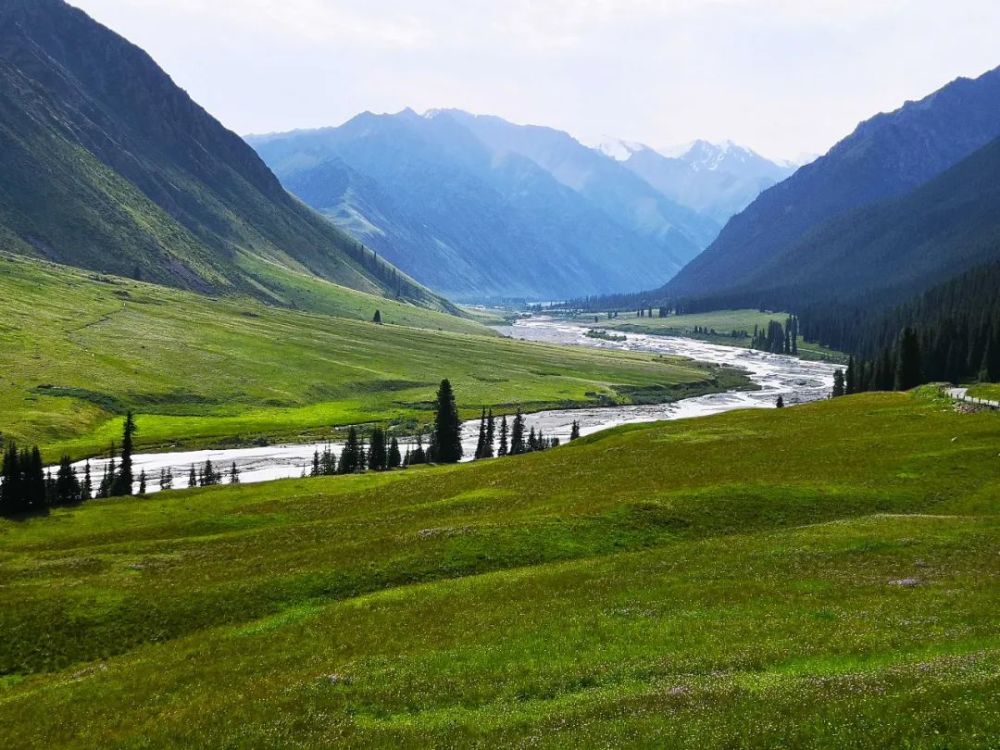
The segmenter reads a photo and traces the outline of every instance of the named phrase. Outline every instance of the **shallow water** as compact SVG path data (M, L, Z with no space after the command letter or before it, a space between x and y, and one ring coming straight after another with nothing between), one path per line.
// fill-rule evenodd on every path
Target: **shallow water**
M526 414L526 429L539 429L547 436L567 440L574 420L579 422L583 435L625 424L698 417L744 408L773 408L779 395L790 405L826 398L831 392L835 365L717 345L686 338L629 333L625 342L614 342L586 337L587 327L541 317L519 320L514 326L497 328L502 334L529 341L684 356L695 360L743 369L761 390L753 392L733 391L685 399L671 404L636 406L597 407ZM303 476L311 465L313 454L329 446L339 454L339 442L134 455L135 476L144 470L148 477L147 492L157 493L160 470L169 468L174 474L174 488L187 487L190 467L200 468L210 459L215 469L227 475L234 462L244 484ZM480 423L476 420L463 424L463 444L467 458L474 454ZM93 481L97 485L104 470L105 460L95 459L90 461ZM400 440L404 452L414 441Z

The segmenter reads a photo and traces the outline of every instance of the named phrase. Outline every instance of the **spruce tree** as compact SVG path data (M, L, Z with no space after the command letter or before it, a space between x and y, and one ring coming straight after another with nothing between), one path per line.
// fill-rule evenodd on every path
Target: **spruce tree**
M393 437L391 440L390 447L388 453L388 464L387 468L391 470L401 468L403 460L401 454L399 444L397 438Z
M525 426L525 422L524 417L520 409L518 409L511 432L511 436L510 455L519 455L524 453L526 449L524 432Z
M240 484L240 473L238 468L235 462L232 462L230 469L229 478L229 483L233 485Z
M437 409L433 442L435 455L434 460L439 463L458 463L464 454L461 442L461 425L451 384L447 378L441 382L437 396Z
M508 437L509 430L506 414L502 418L500 430L500 440L497 454L499 457L503 457L507 456L509 452Z
M483 406L479 429L477 446L474 457L477 461L485 457L486 431L486 410Z
M195 467L193 464L190 469L188 483L188 488L192 488L197 487L199 483Z
M380 310L376 309L373 318L373 323L380 325L382 324L382 318Z
M785 407L784 399L783 396L779 395L776 402L776 408L781 409Z
M856 365L853 355L849 359L847 369L844 375L845 383L845 394L850 395L856 393L858 390Z
M132 460L134 445L134 439L137 429L132 411L128 411L123 426L123 436L121 454L121 462L116 475L112 479L109 495L113 497L133 495L133 464Z
M145 495L147 491L147 479L145 470L141 470L139 478L139 484L138 495Z
M321 475L320 453L318 449L315 449L313 456L311 470L311 477L317 477Z
M484 448L484 458L493 458L495 454L495 421L492 409L490 409L487 416L486 431L486 438Z
M837 368L834 373L834 382L832 394L833 398L841 397L845 395L845 378L843 370Z
M572 423L570 438L569 438L571 442L576 440L580 438L580 426L578 421L574 420Z
M92 499L93 495L93 486L90 461L88 459L85 464L83 481L81 485L81 500L86 501Z
M921 384L922 378L921 356L919 342L915 331L911 328L905 328L901 335L897 351L897 358L895 370L895 390L909 390Z

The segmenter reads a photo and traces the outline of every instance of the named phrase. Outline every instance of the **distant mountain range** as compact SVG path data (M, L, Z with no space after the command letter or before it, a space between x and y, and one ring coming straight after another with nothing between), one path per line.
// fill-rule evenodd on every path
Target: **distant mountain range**
M427 306L451 310L451 306L382 261L289 194L249 146L203 110L172 82L146 53L60 0L0 0L0 249L94 270L130 276L203 292L248 294L279 304L307 306L333 282L362 291L398 297Z
M976 263L1000 256L1000 195L996 187L1000 179L1000 101L1000 72L999 68L973 80L960 78L932 95L866 121L827 154L761 195L748 209L731 219L712 245L654 296L698 300L702 306L766 305L782 307L856 302L866 298L888 304L961 272Z
M715 145L701 139L681 148L656 150L643 144L611 140L600 144L600 150L618 161L670 199L698 213L712 218L722 225L745 208L766 189L790 176L797 169L795 165L771 161L749 149L730 142Z
M564 132L542 127L515 125L496 117L478 116L456 110L433 111L423 115L407 110L394 115L361 114L340 127L247 138L292 192L423 283L453 298L519 297L553 299L634 289L654 279L667 279L712 241L727 216L723 205L736 205L733 172L739 170L735 160L703 181L700 202L712 209L700 210L679 200L679 181L669 194L630 166L580 143ZM755 160L743 171L765 171ZM744 182L763 180L759 174Z

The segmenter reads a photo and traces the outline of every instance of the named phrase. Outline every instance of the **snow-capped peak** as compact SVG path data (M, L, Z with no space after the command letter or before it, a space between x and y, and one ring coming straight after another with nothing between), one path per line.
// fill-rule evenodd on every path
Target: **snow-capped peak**
M605 155L617 161L622 162L626 161L634 154L647 148L644 144L613 138L604 138L595 148Z

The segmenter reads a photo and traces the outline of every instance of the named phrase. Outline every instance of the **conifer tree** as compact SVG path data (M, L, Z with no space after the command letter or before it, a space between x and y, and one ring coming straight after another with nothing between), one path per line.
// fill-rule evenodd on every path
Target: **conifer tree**
M311 476L313 477L317 477L321 475L320 453L317 448L314 452L312 461Z
M570 436L570 442L574 441L580 438L580 426L578 420L573 420L572 424Z
M500 435L500 439L497 456L501 457L506 457L509 452L508 437L509 429L506 415L504 415L501 420Z
M134 439L137 429L132 411L128 411L123 426L123 436L121 454L121 463L116 474L112 478L112 484L109 490L109 495L113 497L128 496L133 494L133 483L134 479L132 461L134 445Z
M784 399L783 396L779 395L776 402L776 408L780 409L785 407Z
M388 467L388 453L386 445L386 438L385 431L381 428L376 427L373 431L370 442L370 448L368 456L368 468L374 471L385 471Z
M483 406L480 423L477 446L475 451L474 458L479 460L485 457L486 431L486 410Z
M81 500L86 501L92 499L93 495L93 485L89 458L85 463L84 476L81 486Z
M382 318L380 310L376 309L373 318L373 322L378 325L382 325Z
M190 469L189 477L188 482L188 488L192 488L197 487L199 483L195 467L193 464Z
M229 483L233 485L240 484L240 473L238 468L235 462L232 462L229 475Z
M398 441L396 437L391 438L390 447L388 453L388 464L387 468L391 470L400 468L403 462Z
M858 392L857 374L857 370L854 358L852 355L848 361L848 365L844 377L845 382L844 386L846 395L850 395Z
M837 368L834 373L834 382L832 394L833 398L841 397L845 395L845 378L843 370Z
M145 470L141 470L139 478L139 482L138 495L145 495L147 491L147 479Z
M511 436L510 455L519 455L524 453L526 449L524 432L525 424L524 416L519 408L514 420L511 432Z
M410 464L413 465L427 464L427 458L426 451L423 445L423 433L417 435L417 441L416 446L411 455L411 459Z
M921 356L919 342L915 331L911 328L905 328L901 335L898 351L898 356L895 369L895 390L909 390L921 384L922 378Z
M527 443L527 452L533 452L539 450L539 445L534 426L533 425L530 429L529 435Z
M437 396L437 411L435 419L435 428L432 440L434 448L434 455L433 460L439 463L458 463L464 454L461 442L461 425L451 384L447 378L441 382Z
M493 458L495 454L495 421L492 409L490 409L487 416L486 431L486 438L484 448L484 458Z

